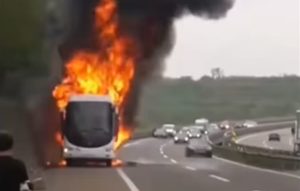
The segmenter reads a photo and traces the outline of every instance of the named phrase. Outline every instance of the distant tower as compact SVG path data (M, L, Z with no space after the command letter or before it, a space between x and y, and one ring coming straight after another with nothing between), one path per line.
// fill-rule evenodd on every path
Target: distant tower
M220 79L224 78L224 71L220 68L215 68L211 69L211 74L213 79Z

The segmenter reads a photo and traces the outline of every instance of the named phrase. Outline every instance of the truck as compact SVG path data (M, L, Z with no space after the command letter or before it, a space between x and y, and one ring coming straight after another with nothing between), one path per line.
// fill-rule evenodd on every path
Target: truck
M114 144L117 140L118 126L118 112L112 100L109 96L89 95L75 95L70 97L68 104L65 109L62 119L63 122L62 127L62 132L64 141L63 148L63 157L67 163L67 165L73 165L75 162L92 160L95 161L104 162L108 166L112 166L112 161L115 157Z

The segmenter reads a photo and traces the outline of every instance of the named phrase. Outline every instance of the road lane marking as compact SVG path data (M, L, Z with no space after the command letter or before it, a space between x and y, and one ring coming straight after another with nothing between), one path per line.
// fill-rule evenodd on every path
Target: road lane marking
M132 181L125 173L122 169L117 169L117 171L120 176L126 184L130 190L131 191L140 191Z
M264 134L262 133L256 133L254 134L243 136L236 140L236 143L240 143L244 141L253 137L255 137L260 134Z
M168 156L164 154L163 155L163 156L166 160L168 157Z
M215 156L213 156L213 158L227 163L241 167L246 168L253 170L262 171L260 172L265 172L278 175L285 176L292 178L299 179L300 181L300 176L299 176L292 174L284 172L281 172L273 170L261 168L257 167L244 164L237 162L222 158Z
M160 146L160 153L163 154L164 153L163 150L163 146Z
M171 162L175 164L177 164L177 161L173 159L170 159Z
M273 147L268 145L266 140L264 141L263 142L263 146L269 148L267 149L271 149L272 151Z
M189 170L196 171L197 169L189 166L185 166L185 168Z
M212 174L210 174L209 177L219 180L225 182L229 182L231 181L223 177Z

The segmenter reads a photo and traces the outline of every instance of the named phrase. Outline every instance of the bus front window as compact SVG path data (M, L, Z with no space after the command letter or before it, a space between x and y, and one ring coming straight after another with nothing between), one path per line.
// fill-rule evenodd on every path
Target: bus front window
M113 118L113 111L112 107L110 103L102 102L70 102L66 110L66 121L64 129L65 136L69 142L77 146L86 147L97 147L102 146L109 143L112 139L114 135Z

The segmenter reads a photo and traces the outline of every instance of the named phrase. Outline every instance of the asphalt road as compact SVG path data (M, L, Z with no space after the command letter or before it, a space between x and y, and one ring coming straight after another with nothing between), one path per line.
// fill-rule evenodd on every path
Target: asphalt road
M119 156L125 162L131 162L136 165L125 165L120 168L104 168L94 167L63 168L49 169L38 173L30 172L33 178L42 176L46 182L47 191L98 191L102 190L109 191L182 191L186 190L191 191L215 191L219 190L226 191L299 191L300 185L300 176L290 174L251 167L214 157L212 158L186 158L184 155L184 145L174 145L171 140L148 138L135 141L128 144L120 151ZM14 133L16 140L16 146L15 150L18 157L25 160L28 168L32 167L36 168L35 163L34 152L32 143L25 127L22 127L23 122L19 116L17 121L14 109L11 112L6 109L1 114L5 127L10 127L9 130Z
M262 147L270 149L276 149L292 151L293 149L294 140L292 134L291 135L291 130L289 127L288 129L284 129L271 131L264 132L252 134L240 137L237 141L237 142L241 144L259 147ZM277 133L280 135L281 139L278 143L278 141L268 141L268 137L270 133Z
M215 157L211 158L186 158L184 155L184 145L174 145L172 141L149 138L147 139L139 140L128 145L124 148L120 155L125 161L132 161L137 162L137 167L124 167L123 170L140 191L179 191L183 190L196 191L209 191L213 190L232 191L281 191L285 190L294 191L299 191L300 185L300 176L293 175L284 173L256 168L243 165Z

